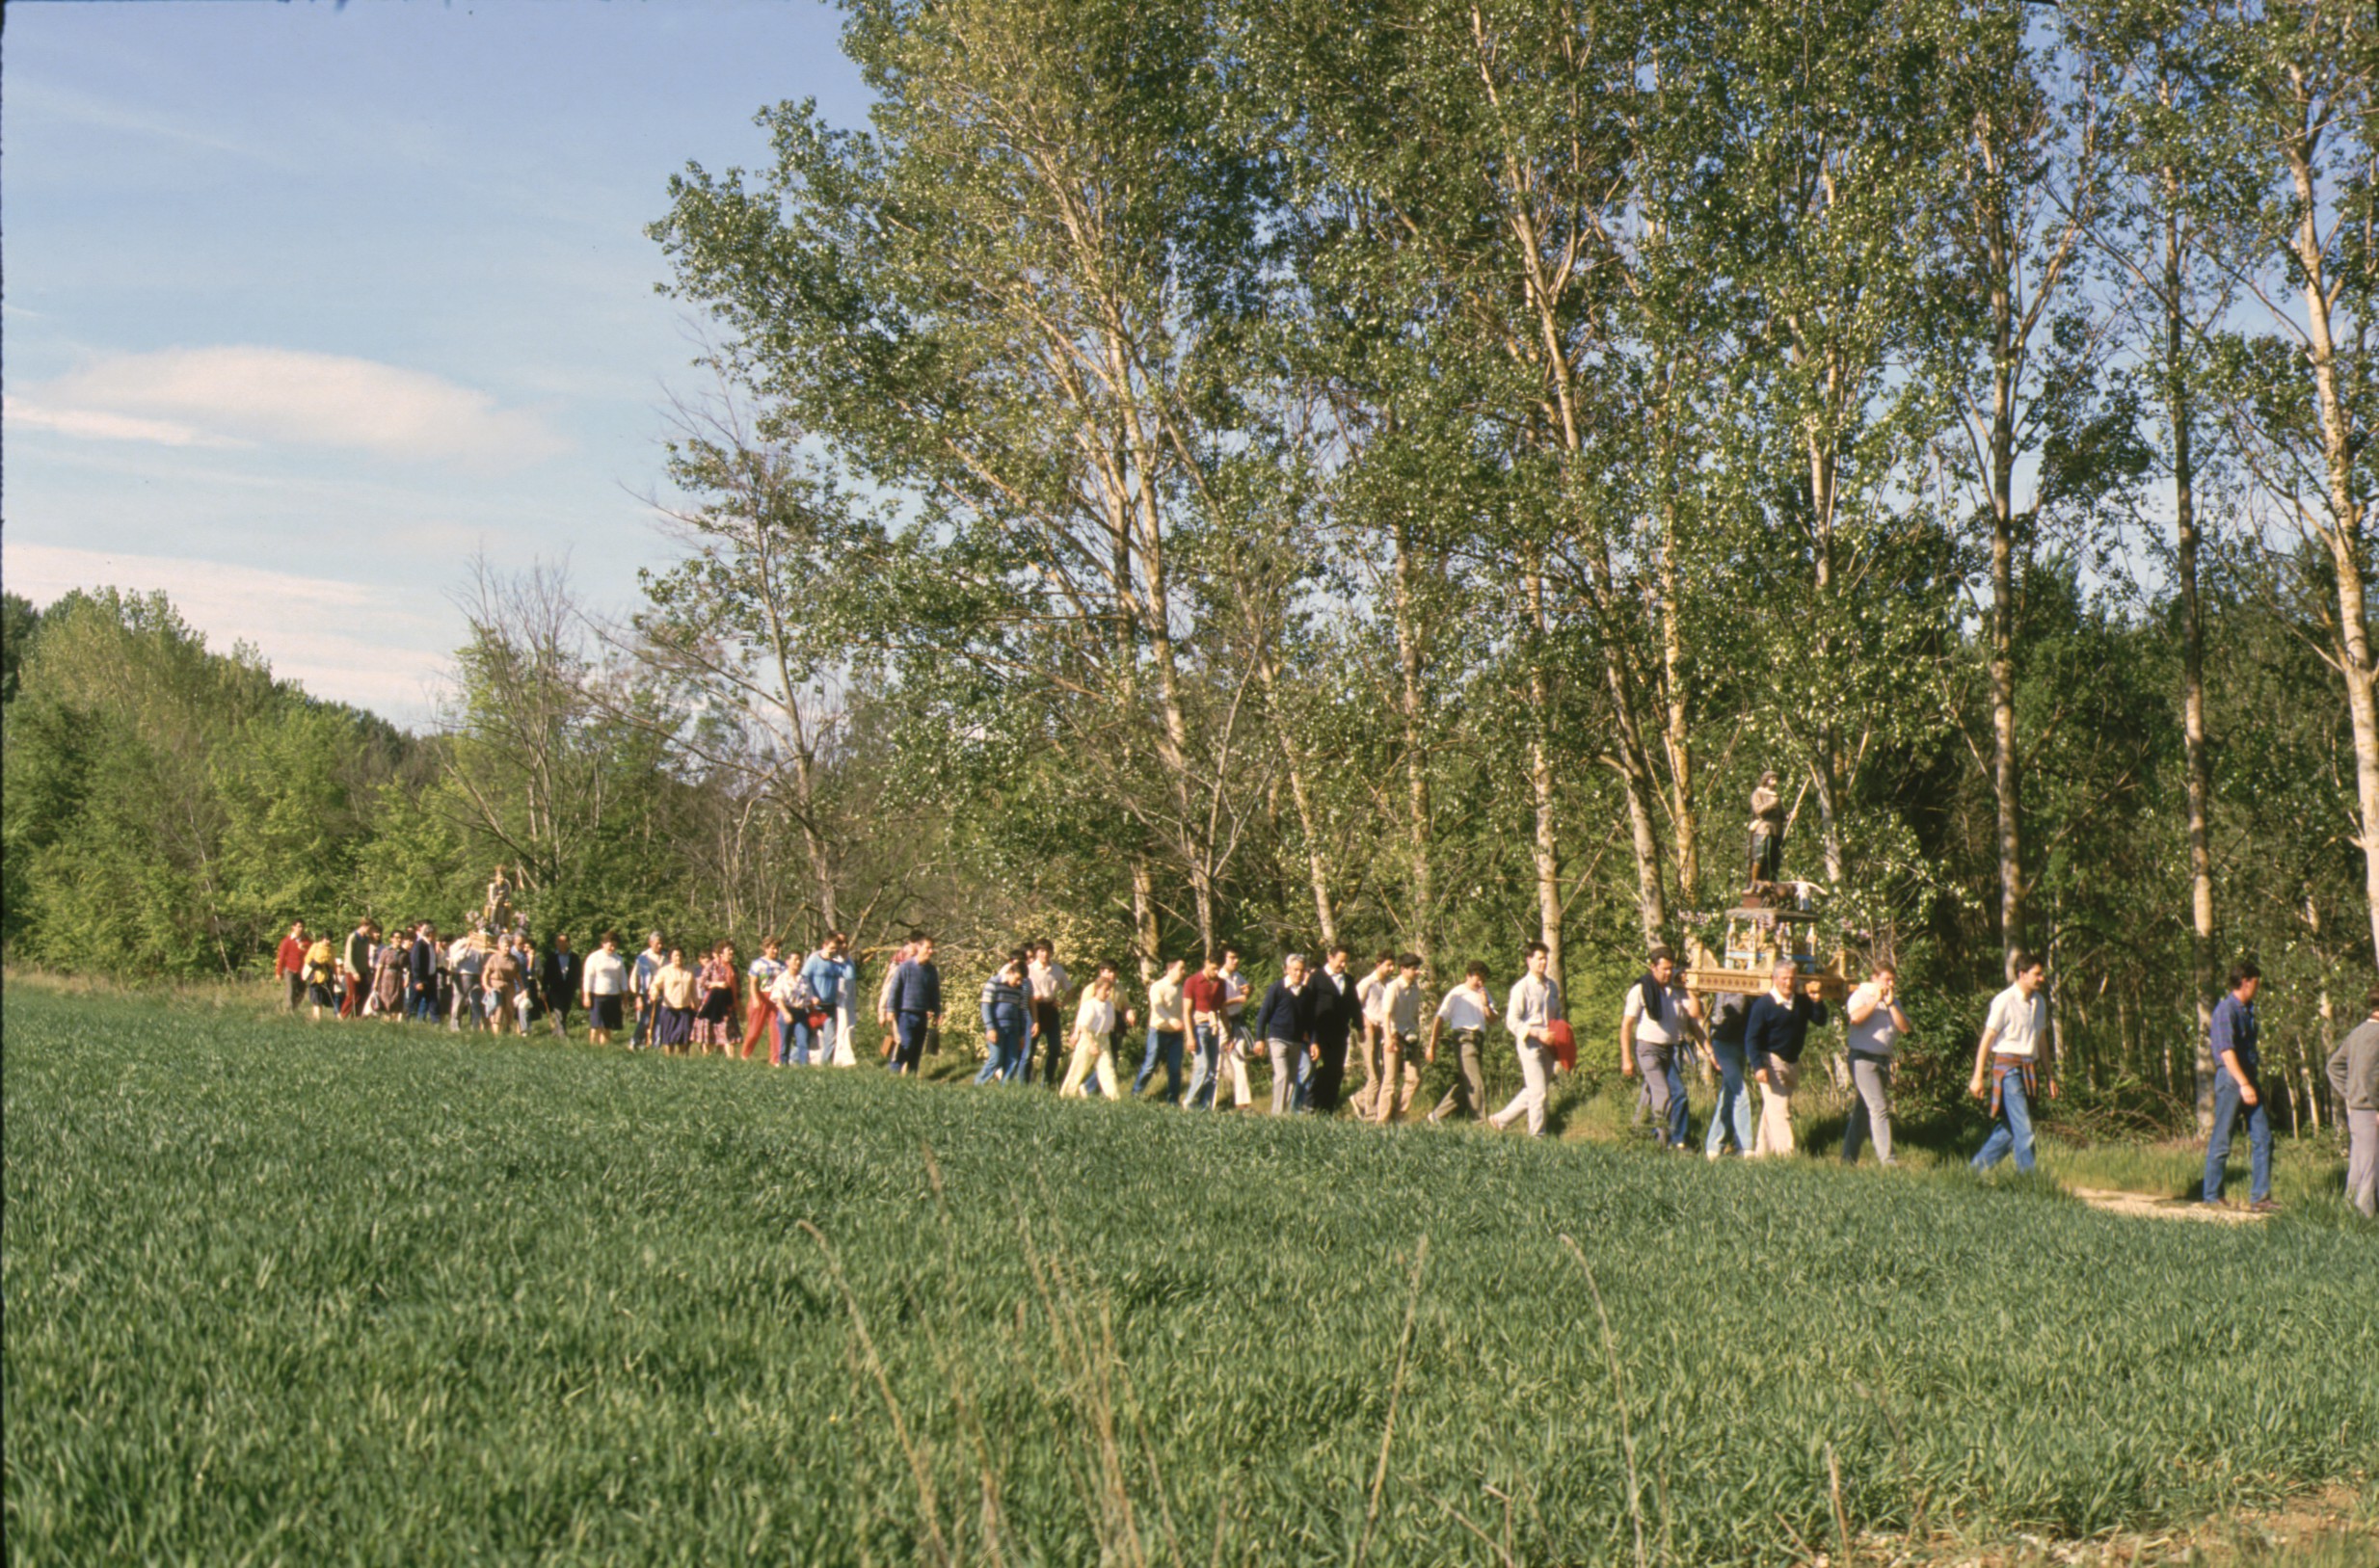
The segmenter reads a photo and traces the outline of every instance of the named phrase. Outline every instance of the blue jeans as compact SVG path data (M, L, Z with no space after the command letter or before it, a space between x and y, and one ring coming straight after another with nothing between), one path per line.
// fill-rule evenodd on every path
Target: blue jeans
M1994 1127L1970 1165L1976 1172L1988 1170L2012 1152L2018 1172L2031 1172L2035 1167L2034 1140L2023 1077L2020 1072L2010 1072L2000 1076L1995 1062L1989 1071L1995 1077L2000 1109Z
M1665 1075L1669 1095L1668 1117L1668 1142L1671 1148L1684 1148L1690 1132L1690 1121L1681 1058L1688 1046L1681 1043L1671 1048Z
M433 984L425 987L415 987L411 991L407 1019L433 1023L437 1023L437 987Z
M912 1074L920 1072L927 1032L927 1017L923 1012L903 1012L895 1015L898 1045L894 1060L894 1071Z
M993 1043L984 1066L974 1080L976 1084L1019 1081L1023 1076L1027 1062L1029 1020L1021 1008L1000 1008L995 1010L992 1021Z
M1713 1043L1711 1049L1722 1080L1705 1137L1705 1154L1714 1158L1721 1151L1724 1134L1731 1128L1738 1155L1748 1154L1753 1147L1751 1104L1745 1082L1746 1075L1744 1048L1739 1044Z
M2206 1150L2203 1192L2204 1200L2210 1204L2220 1201L2235 1120L2242 1108L2246 1114L2251 1150L2251 1201L2261 1202L2269 1199L2272 1135L2267 1104L2260 1096L2255 1105L2244 1106L2238 1080L2227 1068L2217 1067L2213 1117Z
M1189 1088L1183 1103L1188 1108L1198 1108L1201 1104L1210 1109L1216 1108L1219 1075L1220 1034L1212 1025L1200 1024L1194 1027L1194 1057Z
M822 1031L811 1028L806 1012L789 1018L780 1018L779 1027L784 1038L783 1052L789 1065L812 1065L814 1052L822 1050L824 1044Z
M1139 1097L1161 1059L1165 1069L1167 1081L1164 1099L1167 1103L1178 1103L1182 1090L1183 1035L1180 1031L1152 1028L1148 1035L1145 1054L1132 1086L1132 1097Z

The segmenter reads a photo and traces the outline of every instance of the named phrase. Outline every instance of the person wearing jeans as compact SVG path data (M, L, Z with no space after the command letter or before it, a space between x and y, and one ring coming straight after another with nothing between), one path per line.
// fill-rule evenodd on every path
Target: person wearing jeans
M1548 975L1549 952L1545 943L1532 943L1527 955L1527 970L1510 991L1506 1009L1506 1023L1514 1038L1523 1082L1520 1092L1488 1121L1499 1130L1525 1113L1530 1137L1543 1137L1551 1062L1551 1028L1564 1011L1559 984Z
M1184 1044L1188 1029L1188 1004L1184 992L1186 961L1177 957L1166 964L1161 977L1149 988L1149 1028L1144 1057L1132 1085L1132 1096L1138 1099L1162 1059L1166 1074L1165 1103L1177 1103L1181 1098Z
M2251 962L2240 962L2231 970L2229 992L2215 1007L2211 1021L2211 1046L2216 1064L2213 1118L2205 1161L2203 1199L2208 1205L2220 1204L2227 1159L2235 1121L2243 1108L2247 1117L2251 1151L2251 1209L2261 1213L2278 1208L2270 1198L2272 1132L2268 1110L2259 1091L2259 1031L2254 1004L2259 986L2259 969Z
M1737 1156L1750 1156L1754 1146L1744 1038L1748 1015L1748 998L1738 996L1721 997L1714 1006L1710 1036L1711 1054L1720 1074L1720 1088L1705 1137L1705 1158L1714 1161L1720 1157L1725 1138L1731 1133Z
M2036 1075L2047 1076L2044 1051L2048 1035L2044 962L2032 954L2018 952L2015 982L1993 999L1979 1045L1969 1094L1989 1101L1995 1126L1970 1165L1975 1172L1987 1171L2012 1153L2018 1172L2034 1170L2035 1158L2030 1108L2033 1096L2042 1086ZM2045 1085L2050 1099L2057 1095L2053 1078Z
M933 960L935 944L931 938L920 936L912 940L912 956L894 971L889 989L889 1011L893 1014L898 1041L893 1071L912 1076L920 1072L928 1031L938 1020L941 1012L940 977Z
M1896 971L1888 963L1874 964L1869 980L1852 993L1845 1004L1850 1070L1858 1100L1847 1119L1841 1148L1843 1161L1856 1164L1862 1139L1871 1132L1881 1165L1893 1165L1888 1099L1893 1050L1899 1034L1911 1026L1896 1003Z
M1200 971L1184 981L1184 998L1190 1014L1192 1034L1193 1053L1190 1082L1182 1103L1185 1108L1218 1108L1221 1049L1223 1042L1223 987L1218 957L1210 951L1205 957Z
M977 1084L1016 1081L1021 1076L1029 1022L1025 975L1026 955L1020 948L987 980L983 988L980 1007L987 1047L985 1065L974 1080Z
M822 1066L836 1064L847 1043L849 1004L854 982L846 934L838 931L830 933L817 950L800 965L797 977L811 1003L795 1011L789 1026L788 1058ZM827 1015L823 1023L813 1027L810 1020L814 1012Z

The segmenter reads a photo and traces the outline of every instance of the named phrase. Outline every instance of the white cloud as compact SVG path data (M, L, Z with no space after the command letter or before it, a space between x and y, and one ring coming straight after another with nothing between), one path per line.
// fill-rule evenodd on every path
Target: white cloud
M176 421L143 418L96 410L44 408L14 397L7 397L0 417L10 427L52 430L61 434L92 439L139 441L173 446L227 446L250 444L230 438L210 435Z
M187 624L206 634L210 647L226 652L238 641L256 646L279 678L297 680L311 694L366 707L401 724L426 724L446 682L450 649L462 640L457 617L406 608L406 597L388 587L200 560L8 542L0 545L0 574L8 590L42 607L71 589L112 587L131 592L165 591Z
M108 356L36 388L23 403L10 403L8 419L70 435L190 445L249 441L362 451L392 459L458 462L488 468L522 466L557 455L570 444L534 411L499 408L492 396L437 376L360 359L257 346L221 346Z

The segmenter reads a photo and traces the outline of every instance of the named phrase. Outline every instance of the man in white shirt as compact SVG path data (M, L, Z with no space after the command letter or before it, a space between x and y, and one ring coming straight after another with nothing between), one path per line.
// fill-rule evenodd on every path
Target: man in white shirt
M1560 986L1548 975L1549 950L1541 941L1529 945L1526 971L1514 985L1506 1003L1506 1023L1514 1039L1523 1079L1522 1088L1507 1105L1488 1120L1498 1130L1525 1112L1530 1136L1542 1137L1545 1124L1547 1086L1550 1075L1552 1023L1562 1019L1564 1011Z
M1376 960L1373 969L1356 982L1356 998L1360 1009L1359 1050L1364 1084L1350 1100L1356 1117L1368 1120L1375 1114L1379 1079L1380 1020L1378 1009L1379 995L1396 970L1395 953L1382 951Z
M1185 959L1175 958L1166 963L1163 975L1149 987L1149 1030L1144 1058L1132 1085L1132 1097L1137 1100L1162 1059L1167 1077L1164 1103L1178 1103L1181 1096L1184 1048L1190 1030L1189 1008L1184 994L1187 967Z
M1475 1122L1487 1116L1482 1056L1485 1031L1497 1014L1487 991L1486 968L1476 961L1468 966L1463 983L1448 991L1435 1013L1427 1047L1427 1061L1435 1062L1441 1038L1451 1029L1457 1050L1456 1082L1428 1116L1432 1124L1456 1113Z
M1858 1100L1846 1123L1841 1151L1844 1162L1856 1164L1861 1140L1871 1133L1881 1165L1893 1166L1888 1097L1897 1036L1912 1027L1896 1003L1896 970L1886 962L1873 964L1869 980L1852 992L1845 1004L1850 1070Z
M1422 1001L1419 956L1407 952L1397 960L1397 972L1377 993L1381 1043L1381 1077L1375 1103L1375 1119L1384 1125L1407 1107L1418 1085L1419 1066L1411 1058L1419 1042L1419 1018Z
M1034 942L1027 972L1029 997L1032 1014L1035 1042L1041 1053L1043 1086L1056 1088L1065 1068L1061 1065L1066 1035L1062 1013L1063 999L1069 977L1064 968L1055 960L1053 944L1045 939ZM1029 1055L1022 1081L1029 1083L1032 1076L1031 1061Z
M1252 1096L1245 1066L1253 1046L1243 1015L1252 985L1241 969L1241 955L1236 948L1225 947L1219 979L1222 986L1224 1030L1223 1053L1233 1083L1234 1107L1243 1109L1251 1103Z
M629 1045L631 1050L651 1046L657 1048L656 1029L660 1004L652 990L655 978L668 963L661 933L655 930L648 933L647 947L635 957L631 970L631 984L637 1011L635 1025Z
M1682 1067L1691 1057L1700 1023L1700 1006L1674 979L1674 958L1667 947L1653 949L1647 971L1626 993L1620 1026L1619 1057L1623 1076L1643 1076L1656 1136L1664 1148L1687 1149L1690 1124Z
M1986 1098L1986 1072L1990 1076L1989 1102L1995 1126L1970 1165L1977 1172L1988 1170L2012 1152L2019 1173L2034 1170L2035 1157L2029 1106L2044 1077L2048 1098L2057 1098L2057 1088L2047 1059L2048 1023L2043 961L2028 952L2018 953L2015 983L1993 998L1980 1042L1969 1092L1978 1099Z

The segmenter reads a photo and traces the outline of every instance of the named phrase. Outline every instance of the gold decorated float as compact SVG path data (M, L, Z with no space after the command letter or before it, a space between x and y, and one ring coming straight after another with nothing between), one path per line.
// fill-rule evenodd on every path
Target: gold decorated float
M1821 951L1816 898L1820 890L1809 882L1779 879L1787 821L1773 772L1763 775L1751 799L1748 889L1723 917L1719 948L1715 951L1698 937L1691 938L1683 984L1696 997L1751 996L1767 991L1776 965L1791 961L1801 983L1816 980L1821 997L1833 1002L1848 995L1847 955L1840 949Z

